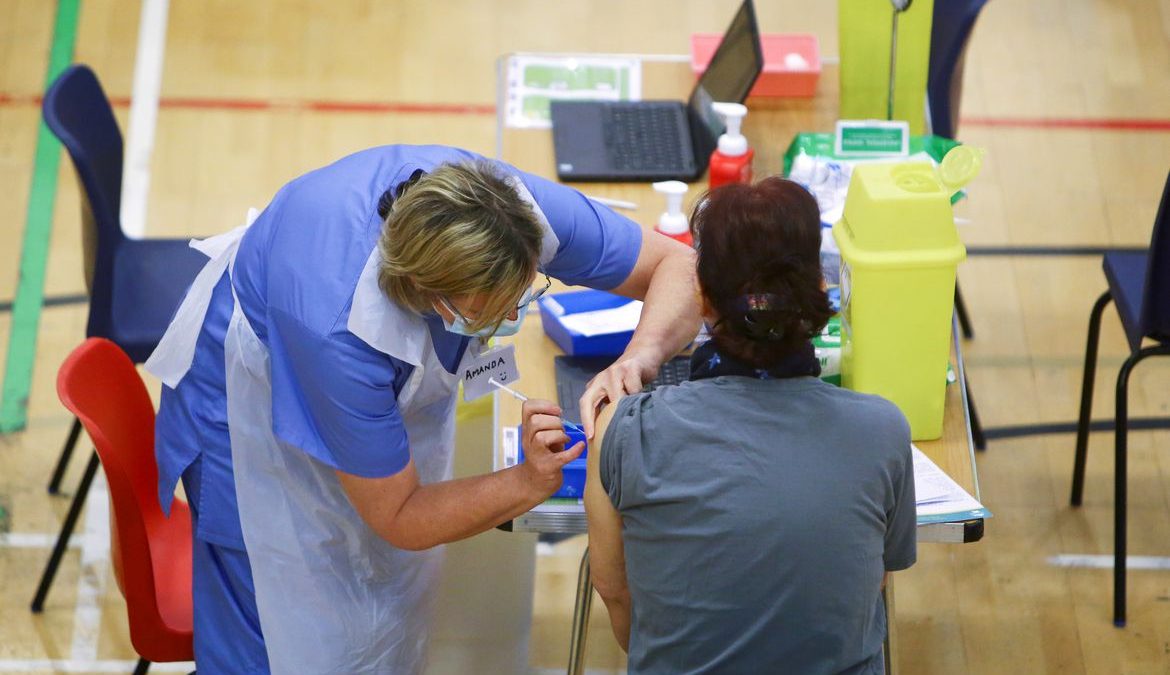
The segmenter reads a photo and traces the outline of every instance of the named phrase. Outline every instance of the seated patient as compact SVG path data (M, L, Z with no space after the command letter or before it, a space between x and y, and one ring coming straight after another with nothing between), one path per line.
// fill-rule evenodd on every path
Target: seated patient
M603 440L589 454L586 496L593 581L608 608L617 640L629 652L629 673L881 673L886 624L881 593L887 572L908 568L916 559L916 520L909 426L892 402L822 383L811 340L831 315L819 264L820 223L816 201L797 183L770 177L754 185L729 185L712 191L691 219L698 254L697 273L710 340L694 351L690 381L623 398L602 415Z

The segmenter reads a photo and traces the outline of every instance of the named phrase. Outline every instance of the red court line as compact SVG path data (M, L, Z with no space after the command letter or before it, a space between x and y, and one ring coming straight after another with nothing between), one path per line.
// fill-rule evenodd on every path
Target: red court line
M497 108L491 104L356 101L339 101L288 99L240 99L185 97L162 97L159 102L159 107L165 109L258 111L275 110L345 113L373 113L475 115L494 116ZM39 106L42 101L42 96L0 94L0 106L32 105ZM131 100L127 97L113 97L109 100L114 107L128 108Z
M169 109L261 111L271 110L306 111L333 113L373 113L471 115L491 116L496 114L496 108L493 104L323 100L305 99L252 99L184 97L164 97L159 102L160 108ZM962 126L974 127L1109 130L1153 132L1170 132L1170 119L1132 118L1022 118L1000 117L965 117L960 120ZM16 95L0 92L0 106L41 105L41 96ZM129 97L115 97L110 100L115 107L129 107Z
M959 124L966 127L989 127L1108 130L1170 132L1170 119L1112 118L1002 118L980 117L962 117Z

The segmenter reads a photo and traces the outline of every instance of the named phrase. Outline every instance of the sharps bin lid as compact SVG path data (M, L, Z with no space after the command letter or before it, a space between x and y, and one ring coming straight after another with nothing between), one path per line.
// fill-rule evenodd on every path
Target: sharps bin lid
M854 167L842 218L834 229L834 235L844 257L858 263L926 265L956 263L965 257L965 249L959 239L954 223L950 197L977 173L981 162L981 152L968 146L959 146L948 153L938 171L928 162L865 164Z

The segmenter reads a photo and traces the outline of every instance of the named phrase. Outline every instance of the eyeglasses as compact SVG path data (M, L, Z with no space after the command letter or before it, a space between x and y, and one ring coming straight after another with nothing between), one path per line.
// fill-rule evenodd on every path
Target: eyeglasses
M546 274L544 274L545 282L543 286L538 289L534 287L525 291L521 298L512 311L519 312L527 306L543 297L550 290L552 283L551 278ZM462 320L464 323L471 324L479 318L473 319L468 317L462 312L445 296L439 295L438 299L443 304L444 308Z
M545 295L550 290L552 283L551 278L546 274L544 274L545 281L544 286L538 289L534 288L530 288L521 299L516 308L517 311L530 304L537 301Z

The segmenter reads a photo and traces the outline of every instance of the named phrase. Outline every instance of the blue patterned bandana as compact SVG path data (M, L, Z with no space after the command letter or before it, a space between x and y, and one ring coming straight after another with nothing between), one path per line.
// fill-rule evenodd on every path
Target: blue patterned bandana
M805 343L801 349L785 358L771 368L757 368L717 351L714 340L709 340L691 354L691 381L723 376L737 376L761 379L777 379L807 376L819 376L821 369L811 342Z

